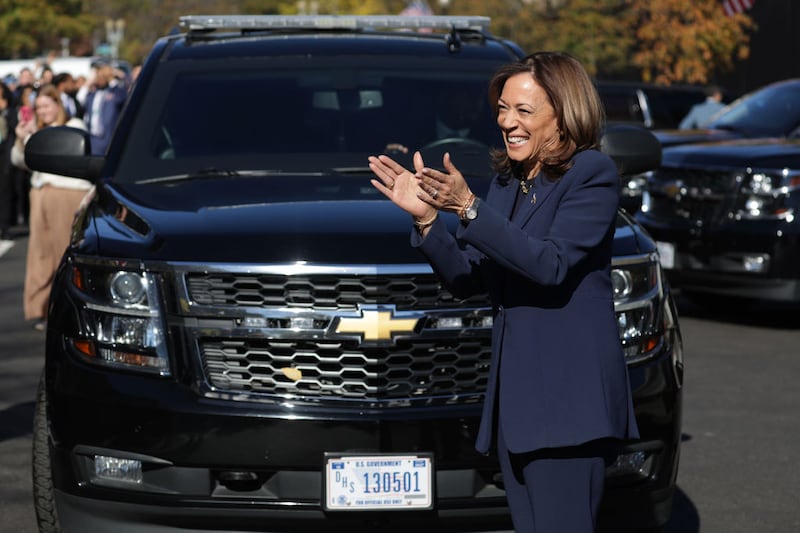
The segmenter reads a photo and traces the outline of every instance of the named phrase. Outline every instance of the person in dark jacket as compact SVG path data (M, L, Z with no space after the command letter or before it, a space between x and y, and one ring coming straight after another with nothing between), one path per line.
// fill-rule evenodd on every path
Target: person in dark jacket
M95 155L104 155L110 143L111 138L124 105L127 99L128 93L124 80L117 76L114 68L109 64L102 64L97 66L93 83L87 95L83 111L83 118L89 130L91 147L91 153Z
M540 52L501 68L489 83L489 98L506 146L492 154L497 173L485 199L477 198L447 153L444 157L442 171L426 166L418 151L414 157L415 172L405 169L385 154L368 158L375 187L413 217L412 245L422 250L446 286L458 297L486 291L490 295L494 313L491 369L476 447L483 454L496 447L515 531L588 533L594 531L603 490L605 469L623 440L639 438L614 308L610 271L618 198L618 172L612 160L598 150L604 110L590 78L579 62L565 53ZM455 235L449 232L440 212L456 213L460 221Z
M13 92L5 83L0 82L0 240L6 240L10 238L9 227L15 223L15 207L14 167L10 164L11 150L15 141L15 129L17 125L17 114Z

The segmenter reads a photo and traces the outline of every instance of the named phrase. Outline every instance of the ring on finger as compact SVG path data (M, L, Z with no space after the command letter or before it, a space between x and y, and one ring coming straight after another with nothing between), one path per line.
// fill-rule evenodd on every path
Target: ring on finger
M437 198L438 194L438 189L434 189L432 193L431 192L431 196L433 199Z

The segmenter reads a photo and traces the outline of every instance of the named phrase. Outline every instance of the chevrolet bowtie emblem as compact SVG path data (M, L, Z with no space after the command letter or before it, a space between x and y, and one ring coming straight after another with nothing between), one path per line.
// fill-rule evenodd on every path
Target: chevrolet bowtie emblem
M419 319L415 318L407 319L394 318L392 311L362 310L362 317L351 318L345 317L341 318L336 329L336 333L354 333L363 334L363 340L391 340L393 333L412 333Z

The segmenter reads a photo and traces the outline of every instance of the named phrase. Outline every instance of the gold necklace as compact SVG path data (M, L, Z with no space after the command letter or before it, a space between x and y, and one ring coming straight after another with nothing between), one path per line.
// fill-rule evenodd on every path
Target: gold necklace
M531 179L520 180L520 187L524 195L527 195L534 186L535 184L535 178L529 178Z

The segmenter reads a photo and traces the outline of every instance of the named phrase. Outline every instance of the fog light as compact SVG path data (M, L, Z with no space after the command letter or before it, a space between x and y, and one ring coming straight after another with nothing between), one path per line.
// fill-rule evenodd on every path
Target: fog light
M141 461L114 457L96 455L94 459L95 476L100 479L131 483L142 484L142 465Z
M645 477L649 476L652 468L653 456L643 451L638 451L619 455L614 463L606 469L607 477L630 475L639 475Z
M754 256L744 256L742 259L742 263L743 269L747 272L754 272L758 273L766 271L769 263L768 258L763 255L758 255Z

